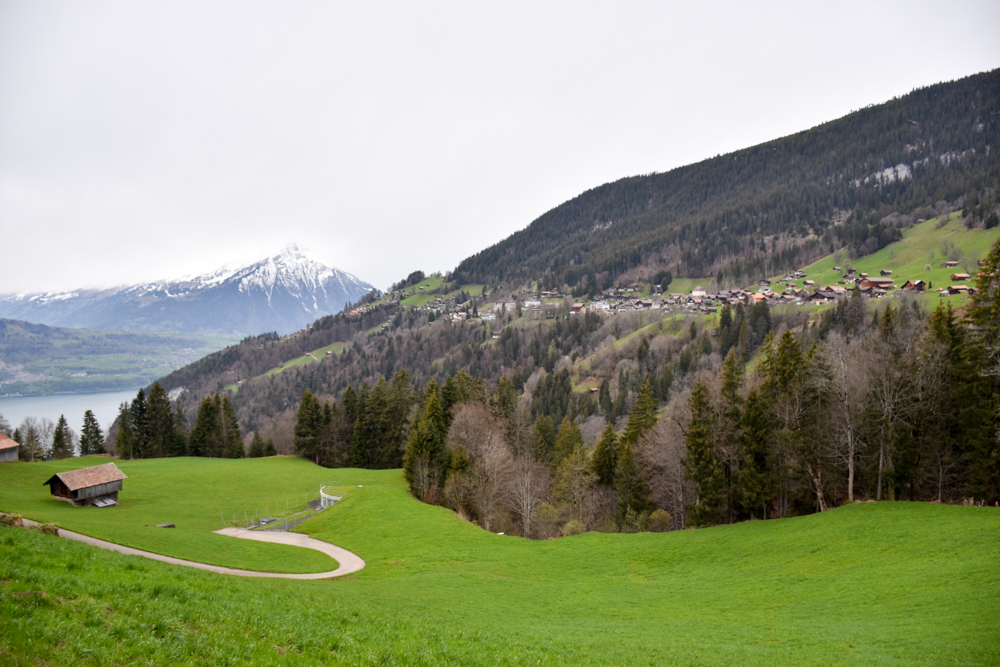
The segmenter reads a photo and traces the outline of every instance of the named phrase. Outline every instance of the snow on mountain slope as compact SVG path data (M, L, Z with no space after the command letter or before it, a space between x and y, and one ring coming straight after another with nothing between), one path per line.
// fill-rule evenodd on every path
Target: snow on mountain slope
M273 331L284 333L296 330L322 316L338 312L349 302L357 301L373 287L350 274L324 265L308 257L293 243L277 254L240 265L224 267L203 275L156 281L106 290L78 290L29 295L21 294L0 297L0 316L21 319L50 325L110 330L141 330L251 334Z

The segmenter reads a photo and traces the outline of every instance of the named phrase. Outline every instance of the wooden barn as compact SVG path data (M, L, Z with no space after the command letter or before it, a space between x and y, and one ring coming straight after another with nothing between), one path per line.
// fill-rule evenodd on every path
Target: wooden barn
M118 504L118 493L122 488L122 480L127 478L114 463L110 462L105 464L56 474L43 484L49 485L53 496L59 499L68 501L75 506L87 506L106 507Z
M0 462L14 462L18 461L19 443L8 437L2 433L0 433Z

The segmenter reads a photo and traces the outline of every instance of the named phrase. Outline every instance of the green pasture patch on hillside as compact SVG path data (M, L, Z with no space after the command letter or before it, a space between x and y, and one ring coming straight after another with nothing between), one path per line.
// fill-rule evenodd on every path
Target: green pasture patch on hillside
M337 342L312 351L312 354L317 358L322 359L328 355L325 354L329 351L334 353L334 355L338 355L348 347L349 343L345 342Z
M667 294L674 293L679 293L688 294L697 286L702 286L707 289L712 280L709 276L704 278L674 278L668 287Z
M260 375L263 377L267 377L281 372L291 367L305 365L318 360L309 354L306 354L290 360L278 367L269 370Z
M978 254L979 259L985 258L1000 235L1000 227L990 230L970 229L965 228L958 213L953 213L943 227L937 228L940 218L931 219L903 230L903 238L868 256L851 261L846 259L842 260L841 271L834 271L832 267L837 264L832 254L804 268L808 280L814 280L817 286L841 284L847 268L854 267L859 274L865 272L871 277L878 277L881 270L892 270L892 276L898 290L907 280L921 280L932 283L936 295L936 289L953 284L950 278L951 274L966 272L961 266L946 269L943 265L947 258L942 255L942 244L946 241L952 243L966 254ZM968 273L975 276L977 270L973 262L969 267ZM931 270L925 270L926 264L931 264ZM802 279L796 283L802 287ZM772 281L782 277L777 275ZM777 290L779 286L771 285Z
M0 464L0 511L10 512L120 544L185 559L251 570L290 572L318 572L336 568L329 557L313 550L255 542L216 535L212 532L235 520L242 526L246 513L285 516L298 500L302 509L310 496L317 497L320 483L331 478L328 471L297 458L285 457L235 460L190 458L114 461L127 476L119 496L119 506L108 508L78 508L52 498L48 487L41 484L55 473L105 463L105 457L83 457L49 462ZM156 523L175 523L176 529L156 528Z
M344 501L299 527L305 532L353 551L366 561L365 569L345 579L326 581L243 580L126 557L26 531L0 529L0 622L6 654L61 664L131 662L238 664L666 664L829 665L996 664L1000 657L1000 510L915 503L861 503L810 516L663 534L588 534L546 542L487 533L444 508L422 504L409 495L400 470L315 469L316 479L331 480L349 493ZM313 479L305 461L261 458L242 475L246 484L290 472ZM144 486L161 460L133 481ZM72 626L74 641L59 641Z
M350 343L344 342L338 342L319 348L299 357L290 360L279 366L269 370L256 377L268 377L280 373L289 368L305 365L321 360L327 357L327 351L332 351L334 356L339 354L347 348ZM233 383L225 387L226 391L236 392L239 388L239 384Z
M425 296L441 296L428 294L442 285L444 281L444 277L436 277L434 278L428 278L415 285L406 288L402 293L406 296L399 301L403 305L426 305Z

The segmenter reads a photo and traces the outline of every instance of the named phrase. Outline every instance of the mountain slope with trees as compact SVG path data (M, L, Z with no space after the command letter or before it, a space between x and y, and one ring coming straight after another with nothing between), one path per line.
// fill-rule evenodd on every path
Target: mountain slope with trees
M747 282L793 269L845 245L855 257L870 254L897 238L900 221L889 215L917 213L912 219L934 217L933 206L940 201L967 208L971 217L996 226L1000 176L1000 69L931 86L794 135L663 173L630 177L594 188L542 215L525 229L461 262L453 274L461 283L517 283L540 278L545 289L578 286L599 290L624 277L647 277L663 269L685 277L716 276L720 283Z

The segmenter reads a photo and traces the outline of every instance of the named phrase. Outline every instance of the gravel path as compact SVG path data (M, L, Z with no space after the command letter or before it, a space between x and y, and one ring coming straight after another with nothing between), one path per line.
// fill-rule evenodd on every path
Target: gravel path
M315 539L303 534L283 532L260 532L237 528L226 528L215 532L221 535L313 549L326 554L339 563L335 570L317 573L284 573L252 571L225 567L190 561L127 547L63 529L58 530L58 536L129 555L136 555L167 563L195 568L229 575L307 580L324 579L341 576L359 571L365 567L365 563L360 557L340 547ZM23 523L27 526L39 524L24 518Z

